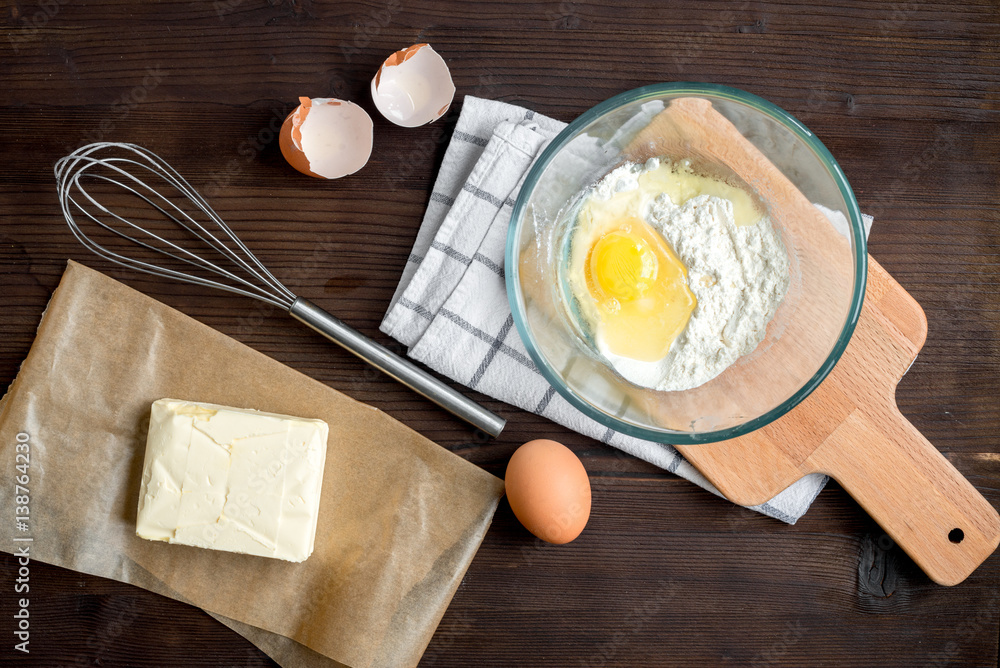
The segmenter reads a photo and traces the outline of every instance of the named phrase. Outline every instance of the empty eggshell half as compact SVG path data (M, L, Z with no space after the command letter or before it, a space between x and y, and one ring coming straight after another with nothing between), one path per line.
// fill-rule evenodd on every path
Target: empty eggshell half
M415 127L435 121L447 111L455 95L455 87L448 67L443 58L428 44L417 44L396 52L386 59L372 81L371 87L373 100L380 113L393 123L405 127Z
M318 178L335 179L354 173L366 164L371 154L373 142L373 123L371 118L360 106L348 101L331 98L314 98L300 97L300 105L284 120L279 137L279 144L282 154L290 165L304 174Z

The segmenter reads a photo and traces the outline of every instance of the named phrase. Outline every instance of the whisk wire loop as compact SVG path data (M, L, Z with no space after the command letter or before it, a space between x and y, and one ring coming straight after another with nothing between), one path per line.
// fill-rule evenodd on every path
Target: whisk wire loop
M60 205L74 236L90 250L114 263L150 274L223 290L261 300L288 311L296 297L256 257L197 191L173 168L152 152L133 144L102 142L83 147L58 161L55 168ZM136 224L100 202L81 181L85 179L116 186L145 202L166 219L193 236L235 266L229 268L221 266L141 225ZM121 255L97 243L86 234L77 221L77 215L82 215L103 229L146 249L198 268L228 281L224 282ZM188 201L209 220L204 224L176 202ZM150 175L160 180L155 187L146 180ZM101 150L112 155L94 155ZM164 190L178 196L168 198ZM78 200L74 193L79 193L83 199ZM115 151L134 157L124 157Z
M86 215L98 225L118 236L150 250L161 253L182 262L202 268L209 272L229 279L245 286L259 298L268 298L270 294L247 279L213 263L181 246L170 241L141 226L137 225L108 209L91 197L82 184L77 183L77 188L98 208L130 228L138 231L169 248L175 249L177 253L155 246L107 224L80 207ZM208 233L197 221L193 221L183 210L179 210L192 224L187 224L162 207L158 203L125 183L100 175L90 175L90 178L116 185L140 198L182 228L188 231L202 241L239 264L243 261ZM70 201L79 206L77 202L70 197Z

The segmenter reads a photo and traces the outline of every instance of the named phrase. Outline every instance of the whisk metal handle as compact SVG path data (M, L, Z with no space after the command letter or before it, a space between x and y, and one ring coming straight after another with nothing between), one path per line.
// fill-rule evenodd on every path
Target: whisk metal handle
M306 299L297 297L289 310L290 315L311 328L453 414L494 437L499 436L505 425L506 421L448 386L430 374L355 330Z

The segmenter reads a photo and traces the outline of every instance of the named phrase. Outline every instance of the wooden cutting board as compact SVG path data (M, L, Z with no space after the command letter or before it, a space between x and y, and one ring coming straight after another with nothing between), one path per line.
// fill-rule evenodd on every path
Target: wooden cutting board
M919 304L870 256L863 310L849 346L832 372L809 397L779 420L740 438L711 444L676 446L726 497L742 505L762 504L808 473L824 473L836 479L934 581L948 586L961 582L997 548L1000 537L1000 517L990 503L903 417L895 403L895 388L917 355L926 338L927 320ZM820 320L840 317L853 285L853 256L843 239L807 197L752 143L705 98L675 99L630 141L625 154L635 161L663 155L705 158L725 165L766 199L771 219L798 244L803 295L791 326L827 331L838 323ZM792 336L786 331L768 354L772 358L787 359L810 341L807 331Z
M773 423L740 438L711 444L676 447L730 500L747 506L763 503L805 475L818 472L834 477L933 580L946 586L960 583L997 548L1000 538L1000 517L995 509L899 411L895 401L895 389L926 340L927 320L919 304L869 255L868 281L863 309L854 334L842 358L822 384L797 407Z

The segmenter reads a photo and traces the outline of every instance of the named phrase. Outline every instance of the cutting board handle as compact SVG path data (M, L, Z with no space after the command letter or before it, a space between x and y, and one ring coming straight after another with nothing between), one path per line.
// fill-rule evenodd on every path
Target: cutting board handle
M943 585L955 585L962 581L997 548L1000 537L1000 514L893 405L882 410L869 407L855 409L808 459L816 468L836 479L933 581Z

